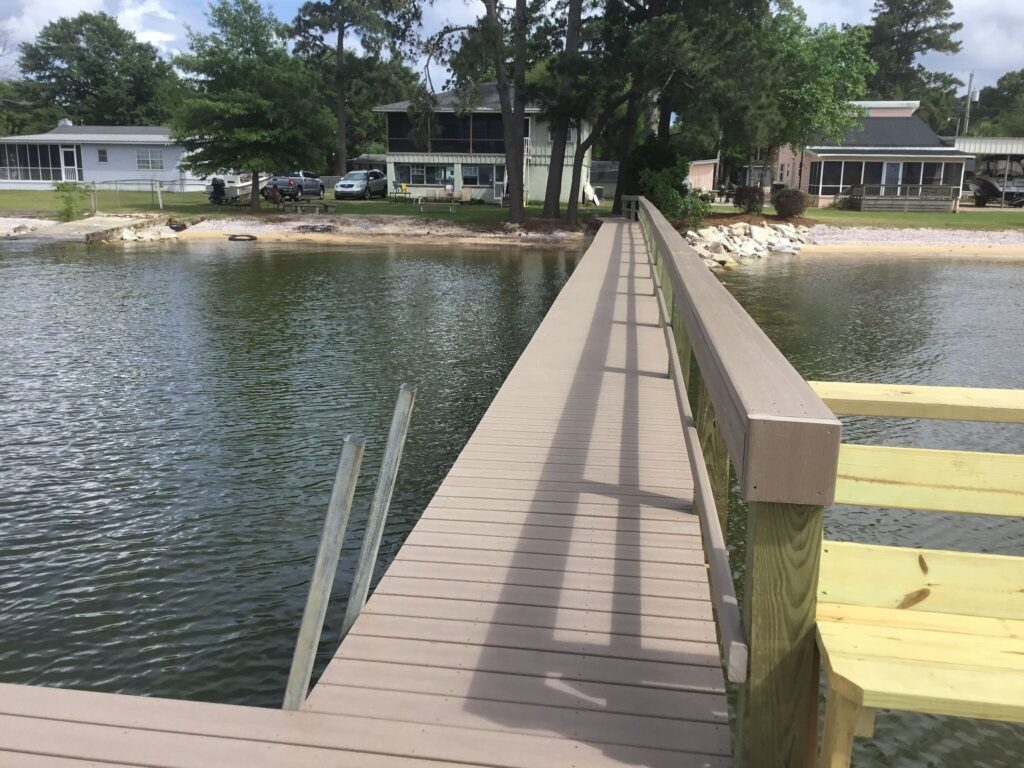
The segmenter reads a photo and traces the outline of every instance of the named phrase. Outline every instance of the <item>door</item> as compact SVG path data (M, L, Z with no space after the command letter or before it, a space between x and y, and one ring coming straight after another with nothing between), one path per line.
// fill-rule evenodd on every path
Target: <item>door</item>
M62 169L62 181L78 181L77 166L77 155L75 147L61 147Z
M883 186L881 190L881 195L886 196L898 196L899 190L901 167L901 162L886 162L884 166L883 182Z
M501 203L505 195L505 167L502 165L496 165L494 168L494 173L493 194L496 202Z

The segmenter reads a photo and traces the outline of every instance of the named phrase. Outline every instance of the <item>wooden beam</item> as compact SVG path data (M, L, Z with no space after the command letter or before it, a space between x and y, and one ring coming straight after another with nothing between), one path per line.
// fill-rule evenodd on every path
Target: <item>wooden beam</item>
M1024 389L994 389L838 382L809 382L811 386L833 412L838 415L859 415L866 416L1024 423Z
M809 731L818 707L818 690L811 683L816 677L818 663L814 637L816 598L823 518L822 507L751 502L748 519L746 584L744 592L744 618L750 644L749 682L741 703L743 723L739 745L740 763L750 768L796 768L813 765L814 756L808 752L815 739Z
M835 502L852 505L967 513L1024 517L1024 455L843 444L840 451Z

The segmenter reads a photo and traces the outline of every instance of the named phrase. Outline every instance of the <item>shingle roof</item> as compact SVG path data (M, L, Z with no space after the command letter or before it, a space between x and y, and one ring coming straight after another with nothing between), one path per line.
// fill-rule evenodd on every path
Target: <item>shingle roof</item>
M817 149L843 147L849 148L862 147L944 148L950 149L931 128L918 117L860 117L861 124L847 133L840 142L822 140L807 149Z
M164 144L171 143L169 128L160 126L96 126L73 125L69 126L59 126L47 133L21 136L0 137L0 142L21 143L89 143Z
M501 110L497 84L492 82L480 84L474 93L458 90L446 91L435 95L436 104L434 112L454 112L463 110L470 106L472 112L481 113L491 112L500 114ZM374 112L408 112L411 102L407 100L385 105L381 105L374 108ZM539 107L527 103L526 113L535 113L540 111ZM512 91L514 96L514 87Z

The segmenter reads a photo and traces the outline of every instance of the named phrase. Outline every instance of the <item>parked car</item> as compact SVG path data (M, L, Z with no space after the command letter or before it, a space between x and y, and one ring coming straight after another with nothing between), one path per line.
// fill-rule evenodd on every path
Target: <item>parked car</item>
M266 197L268 188L276 188L282 197L300 201L305 196L324 198L325 194L325 187L323 181L314 173L302 170L297 170L287 174L274 175L261 190L261 194Z
M360 197L368 200L376 194L386 198L388 193L387 178L383 173L377 170L359 170L350 172L335 184L334 193L335 199L342 199L348 197Z

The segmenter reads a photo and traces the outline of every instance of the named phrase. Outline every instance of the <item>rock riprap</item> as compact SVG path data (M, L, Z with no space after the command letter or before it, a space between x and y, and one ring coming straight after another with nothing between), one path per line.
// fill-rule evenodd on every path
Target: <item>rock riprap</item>
M710 269L733 268L745 262L767 257L772 254L796 254L808 239L809 227L784 223L770 223L763 221L760 225L743 222L730 225L710 226L685 232L685 238Z

